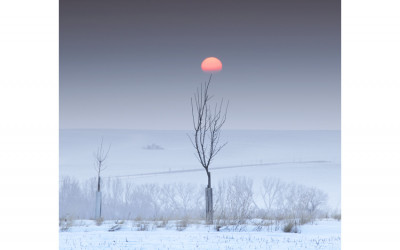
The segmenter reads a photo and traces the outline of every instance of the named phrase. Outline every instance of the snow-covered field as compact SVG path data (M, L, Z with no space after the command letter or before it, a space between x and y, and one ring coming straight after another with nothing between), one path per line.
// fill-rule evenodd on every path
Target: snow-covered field
M339 220L327 219L300 226L300 233L286 233L282 231L283 225L255 224L254 220L234 230L226 226L217 231L214 226L205 225L200 222L189 223L187 227L177 228L177 222L170 221L165 225L160 225L158 221L145 224L129 220L125 221L117 231L109 232L110 228L115 225L115 221L106 221L100 226L96 226L95 222L90 220L76 220L66 231L60 230L60 249L340 249L341 235ZM229 143L218 155L210 168L215 188L220 181L238 176L254 180L255 203L261 199L256 194L260 192L262 181L270 177L277 178L287 183L294 183L320 189L328 194L327 206L340 212L340 178L341 174L340 151L340 131L259 131L232 130L223 132L223 140ZM111 178L119 183L130 180L136 185L154 183L158 185L175 183L206 184L206 175L197 161L187 135L191 131L151 131L129 130L60 130L60 176L70 176L84 181L95 176L93 168L93 154L103 136L105 145L112 144L107 164L108 168L103 172L103 180ZM140 175L162 171L165 174ZM239 166L235 168L222 168L220 167Z
M186 228L180 228L182 231L177 230L177 223L172 221L162 226L156 222L150 222L145 226L141 222L131 221L124 221L119 230L110 232L109 229L115 225L115 221L106 221L100 226L96 226L94 221L87 220L79 221L74 221L74 225L69 228L68 231L60 232L59 237L60 249L178 249L291 249L295 250L300 249L340 249L341 245L341 223L336 220L329 219L316 221L312 224L307 224L300 227L300 233L285 233L280 229L276 230L270 226L258 226L250 224L239 229L242 231L234 231L226 227L222 227L220 231L216 231L213 225L210 226L199 223L193 224L188 224ZM141 227L143 231L139 231Z

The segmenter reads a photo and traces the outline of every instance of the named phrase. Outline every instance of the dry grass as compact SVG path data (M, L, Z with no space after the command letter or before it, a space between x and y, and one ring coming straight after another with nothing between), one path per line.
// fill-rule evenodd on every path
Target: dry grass
M188 225L188 221L190 221L186 218L185 218L182 220L177 221L176 226L176 230L178 231L182 231L186 229Z
M96 225L98 226L102 225L102 224L104 220L104 218L102 217L100 217L95 220L96 221Z
M283 231L283 232L288 233L300 233L300 229L297 222L295 221L289 221L285 226L284 224Z
M72 227L74 224L74 218L73 220L72 216L66 216L59 219L59 226L61 231L68 231L70 227Z

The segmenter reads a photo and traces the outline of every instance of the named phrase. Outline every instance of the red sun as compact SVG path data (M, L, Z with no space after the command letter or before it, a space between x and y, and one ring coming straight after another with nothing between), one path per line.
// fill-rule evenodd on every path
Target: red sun
M205 59L204 59L202 63L201 64L201 69L205 72L217 72L222 70L222 64L220 60L218 58L214 57L209 57Z

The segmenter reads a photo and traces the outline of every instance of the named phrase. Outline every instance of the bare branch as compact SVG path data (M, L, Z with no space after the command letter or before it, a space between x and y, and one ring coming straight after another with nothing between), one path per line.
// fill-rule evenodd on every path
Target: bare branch
M102 137L101 142L96 152L94 153L95 163L94 167L99 179L101 175L101 172L108 168L109 167L105 165L105 161L107 160L108 156L111 146L111 143L106 151L103 147L103 139Z
M212 76L211 74L209 80L203 84L201 84L194 95L191 99L191 103L192 119L194 131L193 136L189 138L193 147L196 149L196 156L208 175L209 179L209 187L210 185L210 181L209 166L214 158L227 143L220 145L221 131L226 119L229 101L225 107L223 98L220 103L211 104L210 100L214 97L209 95L209 89Z

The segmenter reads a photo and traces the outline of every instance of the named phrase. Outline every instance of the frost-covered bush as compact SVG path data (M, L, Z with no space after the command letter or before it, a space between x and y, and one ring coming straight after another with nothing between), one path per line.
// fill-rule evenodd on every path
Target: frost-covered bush
M94 178L89 180L82 184L77 180L70 177L60 177L59 196L59 218L71 216L77 219L88 219L94 217L95 205L95 189L90 188L95 185ZM89 184L93 182L93 185Z
M101 181L102 199L102 217L107 220L110 219L116 219L161 220L188 218L197 219L201 219L204 205L203 188L197 185L189 183L178 183L161 185L157 184L149 184L135 185L129 181L122 182L116 179L105 179ZM94 178L81 183L75 179L68 177L63 177L60 181L59 198L59 214L60 218L68 215L72 215L76 218L83 219L90 219L94 218L96 189L96 181Z
M236 178L220 181L214 195L215 203L214 209L217 220L230 220L224 223L231 224L243 224L246 220L251 218L254 213L255 209L255 205L253 197L253 182L251 179L243 177L234 177Z
M288 184L276 179L267 178L263 181L261 190L254 190L252 180L244 177L236 177L228 179L221 180L213 190L215 226L220 229L225 226L238 227L246 223L249 219L260 218L277 221L297 220L300 225L311 221L320 216L327 216L326 207L327 195L319 189L295 184ZM130 180L108 179L104 178L101 183L102 197L102 217L106 220L114 219L163 221L174 220L193 219L200 220L205 218L205 208L204 186L197 185L190 183L156 184L152 183L137 185ZM62 177L60 181L59 200L59 217L64 219L67 215L77 219L90 219L94 218L97 184L95 178L80 182L70 177Z
M323 211L327 201L327 194L320 190L314 187L308 187L294 183L288 184L283 182L278 179L268 178L264 179L261 191L261 195L264 203L264 217L274 219L299 219L299 224L304 224L314 220L316 218L323 215Z

